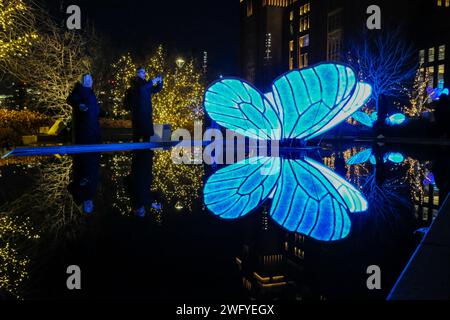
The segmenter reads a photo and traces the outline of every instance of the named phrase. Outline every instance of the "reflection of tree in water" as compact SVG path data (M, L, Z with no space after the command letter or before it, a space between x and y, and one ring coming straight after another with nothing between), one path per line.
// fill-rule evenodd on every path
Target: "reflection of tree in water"
M39 235L33 226L29 218L19 218L6 213L0 213L0 289L17 298L21 298L21 292L20 288L23 282L28 278L31 261L30 258L31 253L29 252L39 238Z
M159 198L177 210L192 210L194 202L198 199L203 184L202 179L204 175L204 170L203 165L182 165L173 163L170 150L166 151L156 151L153 159L152 182L151 191ZM112 205L124 215L129 214L133 211L130 197L126 189L125 181L130 174L131 168L131 154L114 155L110 161L111 175L111 180L113 183L113 194ZM149 211L159 223L161 219L161 211L153 208L149 208ZM163 204L163 211L165 209Z
M36 184L33 190L22 195L14 201L0 206L1 217L0 222L0 232L2 255L2 260L8 261L7 265L3 261L0 267L2 278L0 285L2 289L17 295L20 289L9 289L14 287L11 283L18 285L25 279L29 271L30 261L34 261L40 248L51 249L53 245L58 245L74 238L80 233L84 221L82 211L75 203L67 188L71 180L72 164L72 158L66 157L44 163L39 167L35 177ZM42 246L44 239L46 245ZM33 230L39 230L39 234Z
M153 176L152 191L160 193L165 201L176 208L178 210L184 210L193 211L193 203L199 198L203 183L204 169L203 165L185 165L175 164L172 159L171 151L155 152L153 171Z
M423 182L426 177L427 173L427 169L431 164L427 162L422 163L417 160L412 159L408 157L404 164L406 168L406 182L410 185L411 195L411 200L419 204L423 205L425 196L425 188L422 182Z
M125 181L129 175L131 170L131 154L118 154L109 159L109 167L111 171L112 193L112 204L113 208L117 209L122 215L127 215L132 212L131 199L127 191L126 192Z

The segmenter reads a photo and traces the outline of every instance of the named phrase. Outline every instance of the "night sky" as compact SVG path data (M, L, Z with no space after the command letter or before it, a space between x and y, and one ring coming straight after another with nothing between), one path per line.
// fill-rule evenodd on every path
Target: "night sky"
M94 25L97 31L111 43L112 49L125 52L130 51L139 57L144 56L159 44L165 44L175 54L193 55L200 59L204 50L208 51L210 70L216 73L222 73L226 75L236 74L239 43L239 2L235 0L209 0L175 1L165 0L161 1L147 0L41 0L53 13L62 17L67 7L72 4L77 4L81 8L83 22L88 18L89 23Z

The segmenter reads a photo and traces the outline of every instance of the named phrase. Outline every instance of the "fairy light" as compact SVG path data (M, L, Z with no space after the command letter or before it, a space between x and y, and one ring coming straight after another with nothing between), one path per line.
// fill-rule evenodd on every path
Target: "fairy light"
M22 252L23 243L25 242L38 240L40 237L39 235L32 225L30 218L20 219L16 217L5 214L0 214L0 288L20 299L20 287L29 275L29 269L31 262L30 258Z
M136 71L136 66L133 61L129 52L121 57L117 62L112 64L112 68L114 76L114 78L111 82L111 95L113 106L113 114L114 118L118 119L126 117L129 115L129 111L125 110L123 103L126 91L131 85L131 81L135 75Z
M431 80L431 76L428 71L424 72L419 69L417 72L412 89L412 90L406 87L402 87L402 92L404 92L408 98L410 104L402 106L399 102L395 102L395 105L401 109L407 116L412 117L420 117L423 113L428 112L432 110L429 106L429 100L430 96L427 92L427 87Z
M35 41L38 37L37 33L31 30L20 30L26 22L30 13L29 9L22 0L0 0L0 61L7 59L12 56L23 56L29 53L29 51Z
M193 203L197 200L200 195L201 190L203 186L203 177L205 173L203 165L181 165L173 163L171 156L171 151L166 151L156 152L155 154L153 166L153 176L152 191L160 193L165 201L174 207L179 210L193 210Z

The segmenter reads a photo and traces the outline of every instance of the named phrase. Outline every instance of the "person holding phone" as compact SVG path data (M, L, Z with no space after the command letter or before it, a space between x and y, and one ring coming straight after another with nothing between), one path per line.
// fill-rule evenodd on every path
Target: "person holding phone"
M163 88L163 77L160 75L151 80L147 81L147 73L145 67L139 67L137 70L137 74L133 81L131 86L127 91L125 97L125 108L131 111L132 115L133 137L133 142L149 142L152 135L154 135L153 120L153 113L151 96L160 92Z

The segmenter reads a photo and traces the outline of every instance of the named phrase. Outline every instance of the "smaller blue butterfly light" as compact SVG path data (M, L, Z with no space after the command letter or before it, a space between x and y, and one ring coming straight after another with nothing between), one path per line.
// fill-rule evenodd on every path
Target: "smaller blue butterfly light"
M377 163L375 155L373 153L373 149L369 148L361 151L350 158L347 162L348 165L356 165L364 163L368 161L370 161L370 163L374 165ZM385 163L389 161L390 162L397 164L403 163L405 161L405 157L402 153L396 152L388 152L383 155L383 162Z
M223 78L211 85L206 92L204 102L205 109L211 118L221 125L247 137L262 140L284 140L299 139L305 141L312 139L326 132L347 119L365 104L371 96L372 90L370 85L357 81L354 71L348 66L332 63L324 63L308 68L291 71L281 76L273 82L272 91L265 95L249 83L240 79Z
M296 159L290 159L271 157L257 157L242 161L219 170L210 177L204 187L204 200L208 209L220 218L227 219L235 219L243 217L256 209L269 199L272 199L270 215L275 222L289 231L303 234L322 241L334 241L342 239L348 236L351 226L350 213L367 211L368 203L358 190L328 168L307 157Z

